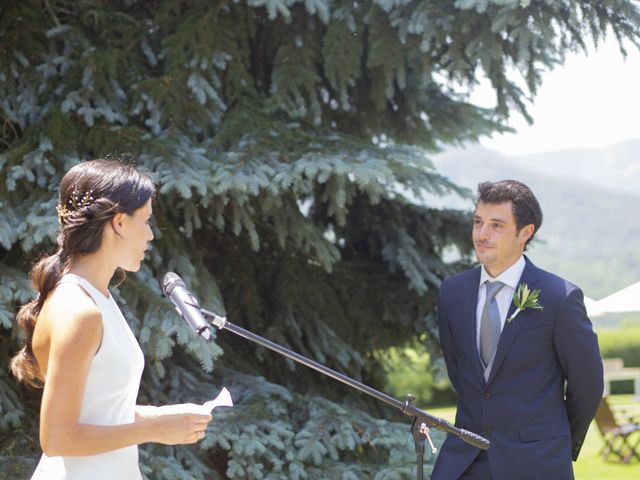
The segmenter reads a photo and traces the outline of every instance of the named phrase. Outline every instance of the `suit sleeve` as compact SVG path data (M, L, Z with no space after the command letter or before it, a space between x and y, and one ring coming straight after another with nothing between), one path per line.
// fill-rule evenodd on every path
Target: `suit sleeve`
M599 405L603 391L603 367L598 345L597 337L593 330L584 305L582 292L576 287L572 287L567 293L557 312L554 334L554 345L566 382L566 396L565 401L570 425L572 445L572 460L576 460L580 451L589 426Z
M453 353L454 345L450 328L447 317L445 305L443 299L443 290L442 286L439 293L438 312L438 319L439 339L445 362L449 378L454 390L458 391L457 384L457 362Z

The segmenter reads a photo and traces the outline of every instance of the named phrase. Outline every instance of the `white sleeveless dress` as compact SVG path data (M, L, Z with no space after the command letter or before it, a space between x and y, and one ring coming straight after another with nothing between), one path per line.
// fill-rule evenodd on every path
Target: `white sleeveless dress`
M105 425L115 425L135 422L135 409L141 375L144 367L144 357L135 337L111 295L107 297L82 277L72 274L65 274L59 283L72 283L81 286L94 301L102 313L103 336L101 344L91 363L88 373L81 409L79 421L84 424ZM136 445L96 455L69 457L49 457L43 454L31 480L138 480L142 478L138 464L138 448Z

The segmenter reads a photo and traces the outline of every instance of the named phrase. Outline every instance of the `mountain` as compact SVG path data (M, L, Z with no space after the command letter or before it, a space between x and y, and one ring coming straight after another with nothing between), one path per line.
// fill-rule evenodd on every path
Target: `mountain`
M614 144L602 149L571 149L532 155L510 157L514 164L531 171L543 174L548 174L552 172L553 176L560 176L566 178L571 178L594 184L615 192L625 192L640 195L640 138Z
M480 181L511 178L523 181L531 187L541 204L544 215L543 225L527 252L532 261L541 267L554 272L581 286L588 297L599 299L640 280L640 220L638 214L640 210L640 160L632 151L640 151L640 139L599 150L574 150L521 157L508 157L497 152L480 147L448 150L432 158L436 168L455 182L474 191ZM448 196L439 206L473 209L473 201ZM615 157L613 152L623 152Z

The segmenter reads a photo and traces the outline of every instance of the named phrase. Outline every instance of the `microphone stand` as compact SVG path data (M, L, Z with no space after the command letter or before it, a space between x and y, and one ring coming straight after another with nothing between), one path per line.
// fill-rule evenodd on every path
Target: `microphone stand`
M472 432L458 428L441 418L428 414L414 405L415 398L412 394L407 396L407 400L403 402L340 373L290 350L234 324L212 312L195 305L214 326L221 330L225 329L271 350L275 351L288 358L302 364L397 408L406 415L413 417L412 425L410 429L414 438L417 458L417 480L423 480L423 459L425 444L425 440L428 440L433 454L437 452L429 435L429 428L433 427L445 432L455 435L464 441L480 449L487 450L490 446L490 441Z

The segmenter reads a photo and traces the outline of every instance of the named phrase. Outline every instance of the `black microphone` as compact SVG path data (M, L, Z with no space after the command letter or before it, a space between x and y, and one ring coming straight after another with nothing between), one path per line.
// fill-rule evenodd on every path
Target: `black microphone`
M168 272L163 279L162 286L164 294L172 301L175 306L177 311L195 332L199 336L207 341L212 341L211 331L208 324L200 310L198 302L194 295L187 289L184 282L178 275L173 272Z

